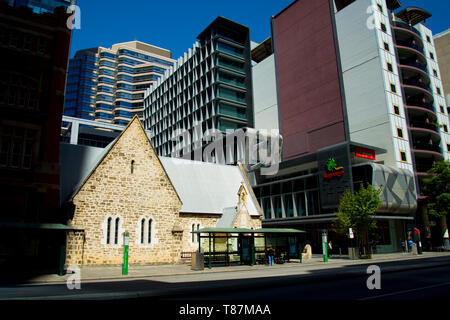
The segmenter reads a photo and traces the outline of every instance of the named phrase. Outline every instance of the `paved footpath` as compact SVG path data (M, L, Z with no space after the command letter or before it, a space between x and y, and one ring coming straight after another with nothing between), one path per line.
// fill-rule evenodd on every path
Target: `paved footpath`
M271 266L264 265L244 266L213 267L212 269L205 268L204 270L198 271L191 270L190 264L163 265L141 266L129 266L128 275L123 276L121 267L108 267L104 266L92 267L82 267L80 270L82 282L103 281L113 281L143 279L149 279L157 277L184 276L193 276L208 279L234 279L233 273L237 273L241 278L244 273L249 275L245 277L257 277L302 274L307 274L313 271L318 271L350 266L375 264L384 262L407 261L409 266L420 265L424 261L433 258L446 257L450 258L450 252L425 252L420 255L414 255L402 253L384 254L374 254L371 259L350 260L347 256L334 256L329 258L327 263L324 263L322 256L314 255L312 259L304 260L300 263L298 259L284 264L275 264ZM34 277L26 280L26 284L49 284L66 283L71 274L60 276L56 274L48 274Z

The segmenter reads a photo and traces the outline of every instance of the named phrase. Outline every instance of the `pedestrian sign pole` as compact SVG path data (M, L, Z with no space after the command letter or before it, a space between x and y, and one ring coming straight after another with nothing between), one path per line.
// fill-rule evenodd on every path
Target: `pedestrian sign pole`
M123 262L122 271L122 275L128 275L128 259L129 241L129 234L130 233L126 232L124 234L124 249Z
M322 242L323 256L323 260L324 262L328 262L327 245L327 235L324 231L322 234Z

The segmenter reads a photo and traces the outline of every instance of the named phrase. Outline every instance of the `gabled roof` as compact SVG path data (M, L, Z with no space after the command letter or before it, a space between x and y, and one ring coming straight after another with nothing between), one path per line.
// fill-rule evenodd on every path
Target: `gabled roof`
M217 214L221 216L226 208L235 208L238 203L238 191L243 181L247 192L247 208L250 216L261 216L262 212L242 169L238 166L224 165L174 158L158 157L160 162L182 203L180 212L185 213ZM136 117L128 125L117 138L104 149L91 147L65 144L61 144L61 202L71 201L93 173L135 119L142 125Z
M247 193L250 194L249 188L239 167L230 165L222 165L204 162L175 158L159 157L168 174L183 203L182 207L180 211L186 213L197 213L222 214L225 208L235 207L238 202L238 197L237 192L241 186L241 182L244 182ZM251 216L261 216L257 206L253 197L247 197L247 208Z
M71 189L72 191L69 198L61 199L64 201L72 201L72 200L94 172L97 167L101 164L110 151L121 138L123 134L127 131L130 126L137 121L143 133L152 147L153 148L150 140L137 115L134 116L134 117L128 124L115 140L114 140L106 147L102 151L98 156L96 160L91 159L88 165L83 172L79 175L80 179L78 181ZM61 157L61 176L70 176L71 174L63 171L63 167L64 165L63 161L63 157ZM67 166L64 171L67 170L71 171L75 168ZM165 169L160 160L159 157L157 157L161 164L164 171ZM178 197L181 201L180 195L176 192ZM169 179L170 182L170 176L167 175Z

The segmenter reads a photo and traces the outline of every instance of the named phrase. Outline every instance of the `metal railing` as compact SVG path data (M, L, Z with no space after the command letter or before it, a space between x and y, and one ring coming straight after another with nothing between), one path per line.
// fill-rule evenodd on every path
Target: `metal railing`
M420 128L429 129L435 131L435 132L439 132L439 131L436 125L422 121L410 121L409 123L410 127L415 128Z
M423 150L432 151L440 153L442 153L441 150L440 146L438 145L429 144L425 143L413 143L413 149L416 150Z
M394 21L394 26L402 28L407 29L415 33L421 37L421 33L416 28L411 26L404 22L400 21Z

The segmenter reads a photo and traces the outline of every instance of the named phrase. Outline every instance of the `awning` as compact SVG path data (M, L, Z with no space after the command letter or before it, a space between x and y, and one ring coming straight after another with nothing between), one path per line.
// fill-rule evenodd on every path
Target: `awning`
M0 222L0 228L3 229L30 229L51 230L74 230L74 229L68 226L63 224L49 223L45 223L41 224L37 223L33 223L13 222Z
M190 232L193 233L199 233L197 234L204 233L253 233L251 234L257 233L261 233L265 234L274 233L281 234L306 233L306 231L289 228L261 228L257 229L237 228L205 228Z
M273 53L271 37L269 37L261 43L251 50L251 54L252 60L258 63L260 62L269 56Z
M400 19L412 26L416 25L416 24L426 20L426 19L431 17L431 14L425 10L420 8L414 7L408 7L397 13L396 12L395 16Z

